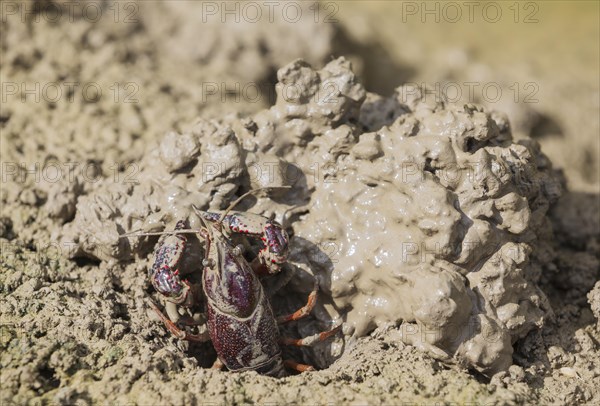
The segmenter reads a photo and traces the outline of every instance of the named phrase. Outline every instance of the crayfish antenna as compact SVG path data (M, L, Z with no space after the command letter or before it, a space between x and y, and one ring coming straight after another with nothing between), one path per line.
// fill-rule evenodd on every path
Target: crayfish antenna
M218 223L221 227L224 219L231 210L245 198L250 195L262 191L270 190L275 189L290 189L292 186L272 186L266 187L261 188L253 189L245 193L231 203L219 219Z
M119 238L150 236L175 235L176 234L197 234L204 239L206 239L202 231L207 231L208 227L200 213L204 212L196 206L192 204L192 207L196 213L202 220L204 227L200 229L182 229L169 231L151 232L140 232L141 230L131 232L120 235ZM250 195L262 191L276 189L288 189L292 186L273 186L271 187L265 187L251 190L245 193L230 204L226 210L221 216L217 223L219 226L219 230L221 232L223 220L231 210L245 198ZM162 188L162 185L154 181L156 185Z
M202 223L202 228L201 228L196 232L200 234L202 233L202 238L206 240L207 239L209 239L209 227L204 218L203 213L207 213L206 212L202 210L193 204L192 203L192 208Z
M121 238L125 238L133 236L159 236L163 235L188 234L193 234L198 233L203 230L191 229L180 229L178 230L167 231L155 232L141 232L135 231L123 234L118 237Z

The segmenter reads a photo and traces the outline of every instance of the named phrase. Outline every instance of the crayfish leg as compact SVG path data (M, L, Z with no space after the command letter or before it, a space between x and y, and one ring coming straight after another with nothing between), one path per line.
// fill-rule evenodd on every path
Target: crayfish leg
M179 339L184 340L198 342L205 342L210 340L208 331L204 332L200 334L192 334L179 328L166 316L162 312L155 304L151 302L151 306L154 311L172 334ZM182 321L186 322L184 319ZM196 324L192 322L191 324Z
M305 305L296 311L294 313L277 317L277 323L280 324L301 319L309 315L313 309L315 305L319 286L317 281L315 281L314 287L308 297L307 302Z
M211 369L222 370L224 367L225 366L223 362L218 358L214 361L214 362L211 368Z
M331 330L314 334L314 335L298 339L295 339L286 337L282 337L280 341L281 345L297 346L301 347L306 346L311 346L319 342L321 342L335 335L342 329L342 325L339 325Z
M284 360L284 366L288 369L299 372L299 373L311 371L315 371L314 367L310 365L298 363L296 361L290 360Z

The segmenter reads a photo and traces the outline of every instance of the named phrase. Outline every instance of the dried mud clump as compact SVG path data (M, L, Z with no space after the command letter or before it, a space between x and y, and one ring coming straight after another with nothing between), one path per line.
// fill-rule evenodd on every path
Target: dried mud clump
M358 338L379 327L392 329L397 339L421 349L439 359L460 364L489 375L508 368L512 362L512 343L541 325L552 310L537 285L545 263L552 260L548 246L553 234L545 213L560 193L549 162L533 140L513 141L506 117L472 105L447 105L412 87L400 87L389 99L367 93L355 76L348 61L340 57L318 71L300 59L278 70L277 104L248 118L229 117L212 121L202 119L180 134L171 131L140 163L135 183L98 182L93 192L79 197L74 221L64 227L62 239L76 245L73 256L85 255L104 260L125 260L148 256L156 239L119 237L127 231L169 229L177 219L190 216L190 205L220 210L246 190L267 186L291 186L268 197L257 197L250 207L242 205L240 209L276 217L292 235L290 261L297 271L284 292L309 292L314 274L322 284L316 317L322 322L345 321L344 342L315 350L312 362L325 367ZM300 333L315 333L317 326L309 323L300 326Z
M588 293L587 297L590 304L592 312L596 319L597 324L600 328L600 281L595 284L593 289Z

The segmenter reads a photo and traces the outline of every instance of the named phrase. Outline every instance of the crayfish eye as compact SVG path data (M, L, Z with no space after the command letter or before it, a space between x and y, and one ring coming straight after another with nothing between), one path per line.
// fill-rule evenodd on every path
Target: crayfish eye
M202 265L205 267L211 268L214 267L214 260L205 258L204 260L203 258Z
M239 256L242 255L243 251L243 247L242 245L238 245L232 249L233 253L235 256Z

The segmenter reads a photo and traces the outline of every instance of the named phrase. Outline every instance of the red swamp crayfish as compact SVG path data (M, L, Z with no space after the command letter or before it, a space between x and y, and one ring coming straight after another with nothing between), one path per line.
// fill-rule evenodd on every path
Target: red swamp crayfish
M163 235L155 252L155 260L149 272L153 286L167 301L166 309L169 315L176 313L176 306L193 307L201 301L200 289L179 276L179 267L187 242L186 234L194 233L205 245L201 290L205 299L207 331L200 334L192 334L179 328L177 324L198 325L198 321L182 318L176 323L160 311L155 304L150 303L168 329L177 337L184 340L201 342L211 340L218 357L214 368L226 367L231 371L245 371L252 370L264 375L279 377L287 375L286 368L300 372L315 370L312 366L298 363L292 360L283 360L280 345L309 346L333 336L340 331L342 326L304 338L294 339L280 336L278 324L307 317L315 306L318 289L317 280L304 306L292 314L276 317L258 275L273 274L279 272L287 257L288 249L288 235L278 222L256 214L229 211L243 198L258 190L253 190L239 197L223 214L202 211L193 206L194 211L202 223L201 229L189 229L188 221L180 220L173 231L154 233L131 233L135 235ZM241 246L234 246L227 235L238 233L262 240L264 247L250 265L243 255Z

